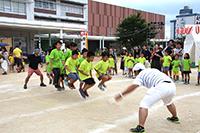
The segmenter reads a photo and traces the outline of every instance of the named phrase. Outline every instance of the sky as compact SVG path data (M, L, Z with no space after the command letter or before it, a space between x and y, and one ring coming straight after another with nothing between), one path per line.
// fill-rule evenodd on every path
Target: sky
M146 11L157 13L164 15L165 15L166 23L165 21L166 26L165 37L168 38L170 37L170 20L171 20L175 19L176 15L180 14L179 13L179 10L183 8L184 6L188 6L193 9L193 12L196 13L200 13L200 8L198 7L200 4L200 0L94 0L97 1L107 3L120 6L137 9L141 10Z

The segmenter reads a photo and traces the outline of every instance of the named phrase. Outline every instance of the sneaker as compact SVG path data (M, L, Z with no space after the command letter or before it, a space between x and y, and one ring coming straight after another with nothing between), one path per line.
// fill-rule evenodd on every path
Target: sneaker
M80 95L83 99L87 99L86 98L85 92L81 89L79 89Z
M61 91L62 89L59 85L55 85L55 88L58 90L56 91Z
M177 117L168 117L167 120L174 123L179 124L180 124L179 118Z
M135 133L145 133L145 131L144 127L143 127L139 125L135 128L131 128L130 131L130 132Z
M105 91L104 87L102 86L104 85L98 85L98 86L101 91Z
M27 89L27 85L23 85L25 86L22 88Z
M67 87L68 85L69 84L67 79L65 77L64 82Z
M87 91L84 91L85 96L88 97L89 97L89 93L88 95Z
M2 75L7 75L7 72L3 72Z
M40 85L41 87L45 87L47 86L43 83L41 83Z
M61 87L61 91L62 89L64 92L65 88L66 87Z

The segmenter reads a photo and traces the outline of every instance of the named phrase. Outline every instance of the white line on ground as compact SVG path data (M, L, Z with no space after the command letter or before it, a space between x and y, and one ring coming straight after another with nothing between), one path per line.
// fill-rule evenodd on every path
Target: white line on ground
M105 132L117 127L122 124L132 121L135 121L137 119L138 113L135 113L131 115L121 119L119 119L110 124L106 124L96 129L89 132L90 133L105 133ZM173 100L175 101L179 101L183 99L196 96L200 96L200 92L196 92L194 93L188 94L180 96L178 96ZM159 104L155 106L150 110L151 112L155 111L162 106L164 105L161 104ZM113 126L110 126L111 125Z
M34 112L23 114L14 115L12 116L0 119L0 124L2 124L9 123L9 122L14 120L17 119L28 117L39 116L37 115L47 114L45 113L60 111L74 107L79 106L83 104L90 103L98 100L103 99L107 97L114 96L112 95L103 95L105 96L100 96L96 98L84 101L82 101L68 105L65 105L51 108L36 112Z

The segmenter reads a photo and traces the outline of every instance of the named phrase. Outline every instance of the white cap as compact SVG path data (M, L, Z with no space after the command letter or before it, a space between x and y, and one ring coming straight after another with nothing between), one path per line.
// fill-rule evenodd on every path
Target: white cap
M126 50L126 47L121 48L124 50Z
M145 67L143 64L139 63L138 63L133 67L133 71L144 70L145 68Z

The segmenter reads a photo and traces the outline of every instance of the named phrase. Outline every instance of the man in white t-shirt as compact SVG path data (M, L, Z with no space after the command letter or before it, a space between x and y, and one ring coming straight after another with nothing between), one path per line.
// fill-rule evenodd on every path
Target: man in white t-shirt
M144 65L139 63L135 65L133 69L136 75L136 78L133 84L128 87L127 89L115 96L115 101L119 102L121 100L127 95L135 90L140 86L144 86L144 87L148 88L147 94L146 95L142 100L140 104L139 113L139 123L137 127L135 128L131 128L130 131L134 133L144 133L145 131L144 127L146 119L148 115L148 109L156 103L161 100L162 100L167 107L169 111L172 115L172 117L168 117L167 120L168 120L175 123L179 123L179 120L177 116L176 108L172 101L172 100L176 93L176 87L174 83L168 76L156 69L145 69Z

